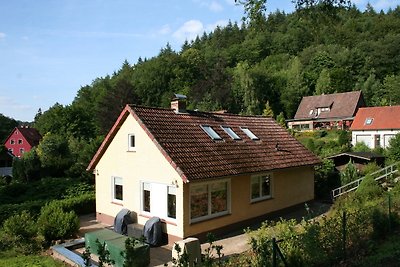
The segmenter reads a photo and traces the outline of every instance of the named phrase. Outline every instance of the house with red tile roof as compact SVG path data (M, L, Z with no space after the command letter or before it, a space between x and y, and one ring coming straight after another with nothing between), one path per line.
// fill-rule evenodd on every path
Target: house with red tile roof
M287 120L289 129L300 130L331 129L333 128L338 129L347 129L351 126L358 109L365 106L365 102L361 91L352 91L354 92L336 93L334 94L310 96L303 97L295 115L294 119Z
M91 161L87 169L95 174L96 186L96 216L98 221L108 224L112 224L116 215L124 207L137 215L135 221L142 226L152 217L160 217L170 243L191 236L201 237L210 232L217 233L231 228L246 227L253 220L265 218L268 214L312 200L314 196L314 166L321 161L271 118L259 116L241 116L232 114L192 111L186 110L185 100L179 97L171 103L171 109L143 107L127 104Z
M360 142L365 143L369 148L373 149L381 147L386 149L389 145L389 141L398 133L400 133L400 106L384 106L380 107L367 107L359 109L350 130L352 131L352 144L353 146Z
M30 151L34 147L38 145L42 137L38 131L34 128L27 126L19 126L13 129L13 130L7 138L4 143L4 145L8 150L11 153L16 157L20 157L26 152Z

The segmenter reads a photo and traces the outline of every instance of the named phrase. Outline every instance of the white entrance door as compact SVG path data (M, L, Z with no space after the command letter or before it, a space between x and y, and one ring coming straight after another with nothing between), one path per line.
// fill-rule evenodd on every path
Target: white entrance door
M151 214L156 217L165 218L167 214L167 189L168 187L164 184L152 183L151 186L151 196L150 200L151 206Z

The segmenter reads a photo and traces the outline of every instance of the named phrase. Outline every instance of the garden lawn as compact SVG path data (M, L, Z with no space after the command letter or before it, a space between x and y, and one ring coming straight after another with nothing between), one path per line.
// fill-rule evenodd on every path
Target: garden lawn
M24 266L28 267L64 267L69 266L59 261L58 261L49 256L35 255L27 255L27 256L19 254L17 252L10 250L6 251L0 251L0 266L15 267L20 267Z

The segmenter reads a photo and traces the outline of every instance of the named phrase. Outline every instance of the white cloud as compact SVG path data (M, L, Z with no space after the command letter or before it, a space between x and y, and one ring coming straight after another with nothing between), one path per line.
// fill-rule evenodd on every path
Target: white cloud
M190 41L195 39L197 36L201 36L204 32L210 32L214 30L218 26L223 27L227 25L229 21L225 20L221 20L217 21L214 23L204 26L202 22L198 20L190 20L186 22L177 30L171 35L179 41L182 42L186 40Z
M159 34L164 35L169 34L171 31L171 29L169 25L167 23L165 26L164 24L158 32Z
M173 33L173 37L179 40L180 41L190 40L194 40L198 35L202 34L205 30L203 24L198 20L190 20L186 22L178 29L178 30Z
M220 12L224 9L223 7L218 1L214 0L210 1L204 0L193 0L194 2L199 4L202 7L204 7L208 9L213 12Z
M206 28L207 31L210 32L214 30L217 26L224 27L227 25L228 25L229 21L227 20L220 20L212 24L208 24Z
M222 4L221 6L218 2L214 1L212 1L209 5L209 9L214 12L219 12L223 10Z
M25 105L17 103L18 102L14 101L16 100L9 97L4 96L0 96L0 106L5 107L12 109L26 109L31 107L29 105Z
M6 34L2 32L0 32L0 39L2 39L6 37Z

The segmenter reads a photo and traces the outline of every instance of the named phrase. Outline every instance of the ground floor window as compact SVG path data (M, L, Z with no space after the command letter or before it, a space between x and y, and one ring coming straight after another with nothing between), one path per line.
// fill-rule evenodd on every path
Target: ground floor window
M251 179L251 201L256 201L265 199L270 198L272 197L271 188L271 176L272 175L268 174L266 175L252 176Z
M143 202L142 200L143 205L142 209L147 212L151 212L151 205L150 201L151 195L151 185L148 183L143 183Z
M230 213L229 212L230 200L230 184L228 180L214 182L208 183L204 183L196 185L191 185L190 190L190 214L191 222L194 222Z
M115 202L119 202L123 201L123 179L120 177L112 177L112 179L113 187L112 185L113 191L113 195L112 193L113 201Z
M169 218L173 218L176 219L176 188L172 186L168 186L167 206L167 214Z

